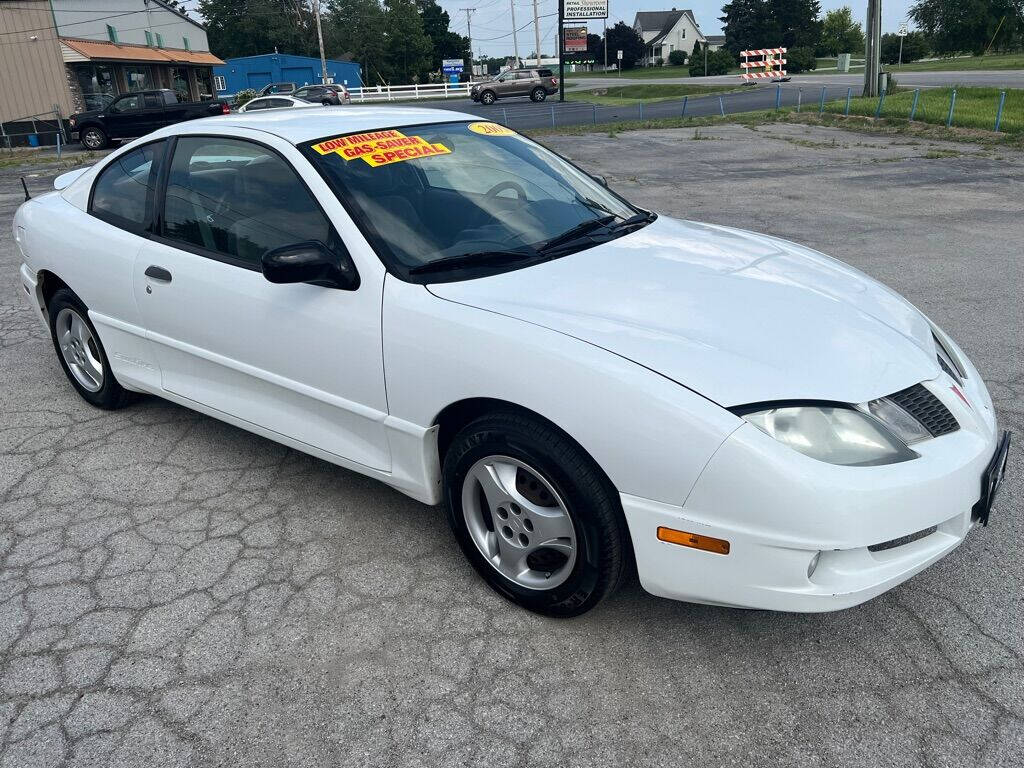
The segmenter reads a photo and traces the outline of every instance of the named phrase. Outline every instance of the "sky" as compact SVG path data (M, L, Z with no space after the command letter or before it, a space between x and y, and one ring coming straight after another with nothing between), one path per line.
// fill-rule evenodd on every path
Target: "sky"
M477 8L472 15L472 33L474 54L492 56L511 56L513 52L512 24L511 17L514 12L518 38L520 56L526 56L535 49L532 0L439 0L440 5L447 10L451 18L450 29L463 35L467 34L466 14L461 8ZM704 34L721 34L721 24L718 20L724 0L693 0L689 3L673 0L660 4L651 0L610 0L608 24L612 25L621 19L631 26L637 10L667 10L673 7L692 10ZM558 0L537 0L543 52L553 54L555 49ZM914 0L883 0L883 33L896 31L906 16L907 10ZM867 6L866 0L821 0L822 12L848 4L852 8L854 17L864 23ZM590 21L590 32L601 34L601 21Z

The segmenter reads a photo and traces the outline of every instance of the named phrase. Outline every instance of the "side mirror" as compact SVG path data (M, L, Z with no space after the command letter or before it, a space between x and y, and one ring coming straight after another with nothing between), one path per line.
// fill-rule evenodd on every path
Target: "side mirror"
M261 266L264 277L272 283L310 283L321 286L353 290L359 286L359 278L354 265L347 253L338 254L319 241L305 241L270 250L265 253L261 260Z
M593 179L603 187L608 188L608 184L607 180L604 176L596 174L590 174Z

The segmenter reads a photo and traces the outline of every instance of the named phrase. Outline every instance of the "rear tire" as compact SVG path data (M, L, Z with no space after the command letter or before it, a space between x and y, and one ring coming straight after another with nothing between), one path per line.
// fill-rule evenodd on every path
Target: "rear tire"
M90 126L81 133L81 142L88 150L100 150L106 148L109 144L109 138L103 130L94 126Z
M489 105L493 104L496 100L496 95L491 91L484 91L480 96L480 101L485 105Z
M542 102L546 100L547 94L544 88L539 87L534 89L531 93L530 97L532 101L537 102Z
M132 400L132 394L123 388L116 380L109 365L107 356L97 333L88 316L88 308L70 289L62 288L57 291L50 300L47 308L52 339L58 359L69 381L82 398L96 407L111 410L121 408Z
M476 419L456 434L444 458L443 475L444 502L449 523L463 552L480 575L498 593L528 610L554 617L572 617L592 609L618 587L632 548L616 490L589 456L564 433L540 420L513 412L498 412Z

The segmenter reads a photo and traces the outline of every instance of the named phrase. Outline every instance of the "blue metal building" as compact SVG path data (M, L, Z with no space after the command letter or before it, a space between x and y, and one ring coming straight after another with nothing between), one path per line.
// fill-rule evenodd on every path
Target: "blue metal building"
M227 59L223 65L213 67L214 85L218 96L234 94L243 89L250 88L257 90L272 82L294 82L301 85L321 83L321 63L318 58L285 54L270 53L259 55ZM327 59L326 64L328 78L335 83L355 88L361 87L362 81L359 64L351 61Z

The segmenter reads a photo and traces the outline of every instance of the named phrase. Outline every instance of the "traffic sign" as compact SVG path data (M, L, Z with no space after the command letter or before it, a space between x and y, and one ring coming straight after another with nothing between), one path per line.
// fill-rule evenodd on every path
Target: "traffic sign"
M618 48L617 53L617 59L622 61L623 57L623 50Z
M898 32L898 36L903 37L907 37L909 32L908 25L905 21L899 27Z

